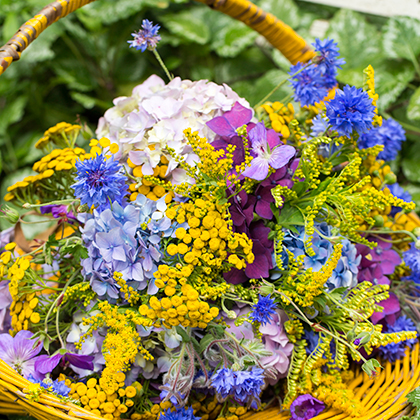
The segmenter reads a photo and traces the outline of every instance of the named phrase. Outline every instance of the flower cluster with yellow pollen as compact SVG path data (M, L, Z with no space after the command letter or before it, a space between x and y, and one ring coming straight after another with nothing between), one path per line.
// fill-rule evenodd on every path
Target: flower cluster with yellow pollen
M145 179L142 170L142 165L138 166L132 163L130 159L128 159L127 163L129 167L133 169L133 175L138 181L129 185L130 197L130 201L135 201L139 193L152 200L155 201L167 194L164 201L167 203L171 202L174 194L166 189L160 185L155 185L152 181ZM162 154L159 164L154 169L153 177L162 180L166 178L169 160Z
M135 404L136 400L140 395L143 387L138 383L125 387L124 382L126 378L125 373L119 372L115 374L115 382L112 390L104 383L103 379L90 378L86 383L81 382L73 383L66 379L66 383L71 389L70 396L79 401L85 409L96 415L108 420L120 419L122 414L125 419L126 414ZM131 419L137 419L137 416L131 415Z
M262 107L268 115L271 125L271 126L276 132L281 134L284 140L287 140L291 134L288 125L294 118L294 106L290 103L285 105L277 101L276 102L264 104Z
M68 147L72 148L81 129L81 125L75 125L64 122L61 122L45 131L43 137L36 142L35 148L39 149L43 149L50 150L55 147Z

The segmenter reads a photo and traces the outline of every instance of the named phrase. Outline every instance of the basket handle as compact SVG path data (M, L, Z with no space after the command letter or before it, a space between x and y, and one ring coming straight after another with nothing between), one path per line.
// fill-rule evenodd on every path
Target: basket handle
M196 0L202 3L206 4L210 7L243 22L262 35L294 65L299 61L305 62L310 60L314 55L313 51L306 43L304 39L294 32L292 28L282 22L273 15L265 12L248 0ZM22 25L16 33L0 50L0 75L10 66L13 61L17 61L27 46L38 37L41 32L54 22L83 6L96 0L57 0L46 6L35 16Z

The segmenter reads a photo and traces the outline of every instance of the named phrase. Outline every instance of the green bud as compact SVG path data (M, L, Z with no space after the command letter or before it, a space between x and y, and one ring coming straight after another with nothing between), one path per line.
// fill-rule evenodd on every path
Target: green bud
M373 218L375 221L375 222L374 226L379 227L383 227L384 225L384 220L383 216L379 215L375 215L377 216L373 216Z
M412 231L415 236L418 237L420 236L420 227L417 227L412 230L414 231Z
M236 319L237 317L236 313L234 311L228 310L230 311L225 311L226 314L229 319Z
M80 213L88 212L89 210L89 206L86 204L84 204L82 205L77 208L77 212Z
M0 209L0 217L5 219L9 222L13 224L16 224L19 220L20 216L17 210L14 209L9 206L5 206L4 208Z
M259 291L262 296L266 296L275 292L275 288L274 284L264 284L259 287Z
M393 172L389 172L384 178L385 183L391 185L396 183L397 182L397 178L395 174Z

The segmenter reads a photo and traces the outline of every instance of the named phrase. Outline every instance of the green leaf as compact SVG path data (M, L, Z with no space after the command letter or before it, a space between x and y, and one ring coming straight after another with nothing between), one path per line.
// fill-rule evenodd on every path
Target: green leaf
M191 338L183 328L179 326L177 326L176 329L177 333L182 337L184 343L188 343L191 342Z
M414 390L407 394L407 399L414 407L419 408L420 408L420 387L418 387L414 389Z
M371 63L374 67L383 57L379 34L375 27L367 22L365 18L360 14L346 9L342 9L336 13L330 22L330 26L326 35L336 41L340 49L340 55L345 59L346 63L338 75L338 81L345 83L352 83L357 82L356 85L361 86L363 82L363 77L362 73L359 80L356 75Z
M12 102L7 103L3 110L1 110L0 115L0 134L4 133L8 127L12 124L17 122L21 120L23 116L24 110L28 100L28 96L19 96L11 101Z
M260 0L254 2L258 5L266 12L270 12L285 23L289 25L293 28L298 28L301 22L301 18L299 14L299 9L297 5L291 0Z
M407 116L409 119L416 120L420 120L420 86L419 89L418 87L412 96L411 96L407 110Z
M404 90L409 82L414 78L415 72L411 64L405 61L400 62L392 61L386 61L383 66L375 69L375 90L379 97L377 103L378 108L381 112L394 103L398 97Z
M15 33L19 28L19 22L18 18L17 13L13 12L9 12L6 16L6 18L2 26L2 28L3 42L6 43Z
M89 109L93 108L94 107L96 103L96 99L90 96L77 92L70 92L71 98L82 105L83 105L84 108Z
M420 21L414 18L403 16L397 16L395 17L391 17L383 29L384 32L383 37L383 46L388 56L396 58L405 58L412 61L420 54L420 44L418 40L420 36Z
M179 36L185 40L203 45L207 43L210 39L210 28L207 23L206 16L207 10L203 8L193 8L176 14L167 14L161 18L168 30L172 33Z

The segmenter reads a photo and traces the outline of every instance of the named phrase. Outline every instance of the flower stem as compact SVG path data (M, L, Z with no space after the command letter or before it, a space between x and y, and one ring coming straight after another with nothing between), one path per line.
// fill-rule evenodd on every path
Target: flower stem
M156 48L152 50L156 58L161 66L165 72L169 80L169 81L173 80L173 76L170 74L166 66L160 56Z

